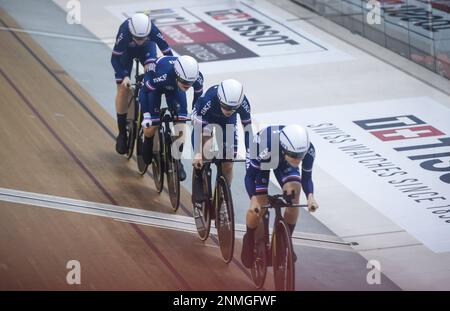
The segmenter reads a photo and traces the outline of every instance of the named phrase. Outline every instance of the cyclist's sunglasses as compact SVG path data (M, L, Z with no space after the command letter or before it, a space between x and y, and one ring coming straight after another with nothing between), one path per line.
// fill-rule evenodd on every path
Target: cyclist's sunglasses
M287 150L284 150L284 153L288 156L295 159L303 159L305 157L306 153L307 152L295 152Z
M149 38L147 37L137 37L133 36L133 40L137 42L143 42L147 40Z
M220 102L220 105L224 110L229 111L235 111L241 106L231 106L224 104L226 103Z

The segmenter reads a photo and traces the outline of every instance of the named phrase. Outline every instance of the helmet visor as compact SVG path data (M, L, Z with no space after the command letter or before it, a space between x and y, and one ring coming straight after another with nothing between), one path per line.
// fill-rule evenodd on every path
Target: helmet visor
M305 156L307 152L307 151L302 152L298 152L290 151L286 149L284 149L284 153L288 156L292 158L299 159L303 159Z
M148 38L147 36L143 37L141 37L133 36L133 40L139 43L141 43L147 40Z
M183 85L183 86L190 87L193 85L195 81L189 81L185 80L178 76L177 77L177 81Z
M227 104L221 101L220 100L220 105L224 110L229 111L236 111L240 106L241 105L233 106L227 105Z

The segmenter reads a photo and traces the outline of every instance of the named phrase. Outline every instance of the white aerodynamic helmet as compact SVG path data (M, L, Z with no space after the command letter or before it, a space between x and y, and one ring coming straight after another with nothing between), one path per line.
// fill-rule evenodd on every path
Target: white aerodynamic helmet
M280 141L281 147L284 153L289 156L295 158L304 158L304 157L308 151L310 144L308 133L305 128L296 124L285 126L280 132Z
M142 13L135 13L128 21L128 26L130 31L133 36L139 38L143 38L147 37L150 33L152 25L150 19L146 14Z
M184 84L191 85L197 80L199 73L199 69L198 62L192 57L187 55L183 55L178 57L174 64L175 72L177 76L177 80Z
M228 110L235 110L239 108L242 104L244 97L243 87L241 83L236 80L232 79L228 79L221 82L218 86L218 97L220 101L222 107Z

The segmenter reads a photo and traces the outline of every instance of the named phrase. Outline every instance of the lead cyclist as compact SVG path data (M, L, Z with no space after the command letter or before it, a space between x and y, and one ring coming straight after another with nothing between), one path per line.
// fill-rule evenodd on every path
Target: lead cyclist
M245 181L246 190L251 200L250 207L247 212L246 221L247 230L244 236L241 255L241 261L245 267L250 268L254 261L253 250L255 231L265 210L260 207L268 204L268 189L270 172L272 169L280 186L289 194L294 192L294 198L291 203L299 204L301 187L306 195L309 212L314 212L319 207L314 197L314 190L312 178L313 163L315 158L315 149L309 138L308 134L305 128L299 125L294 124L285 126L281 125L269 126L258 133L255 138L258 157L248 160ZM291 236L295 228L299 212L299 208L286 207L284 217L288 224ZM297 257L293 252L295 262Z

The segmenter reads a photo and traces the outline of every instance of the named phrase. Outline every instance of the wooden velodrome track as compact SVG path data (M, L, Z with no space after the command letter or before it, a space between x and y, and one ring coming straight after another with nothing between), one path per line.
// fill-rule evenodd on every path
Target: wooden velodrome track
M171 213L167 194L158 195L149 176L142 177L137 174L135 160L128 161L114 152L115 121L26 34L0 31L0 145L0 188L5 188L162 212ZM125 222L107 218L62 211L23 204L0 201L0 290L70 290L74 289L121 290L254 290L247 271L240 265L240 243L236 243L235 260L228 265L223 263L215 239L210 239L204 244L194 234ZM66 284L67 264L68 260L78 260L81 265L81 285ZM0 10L0 24L4 27L19 27L5 12ZM183 207L177 213L190 216L189 196L184 192L182 196ZM272 289L271 276L267 277L266 288Z

